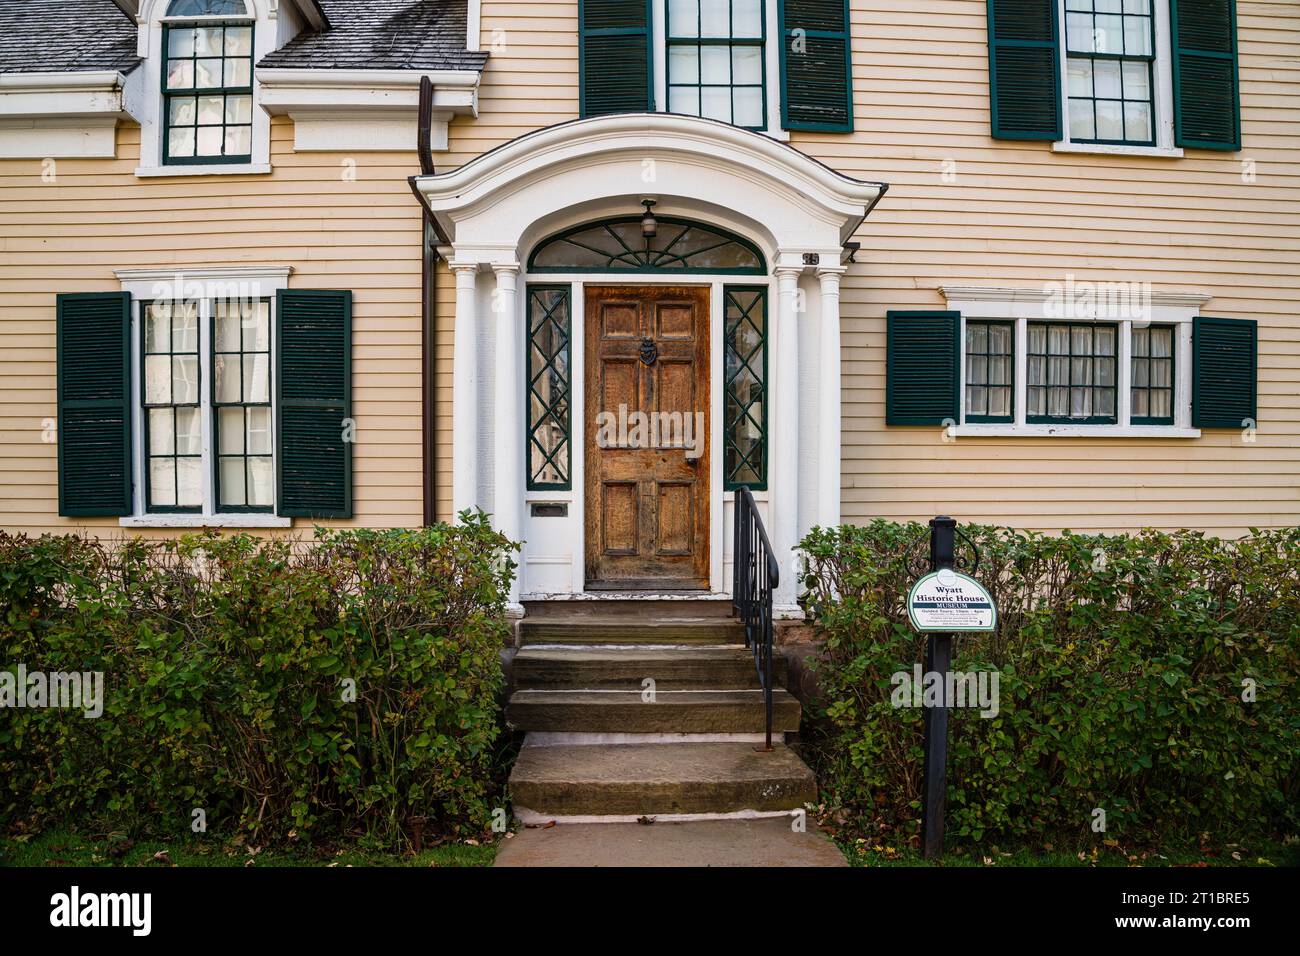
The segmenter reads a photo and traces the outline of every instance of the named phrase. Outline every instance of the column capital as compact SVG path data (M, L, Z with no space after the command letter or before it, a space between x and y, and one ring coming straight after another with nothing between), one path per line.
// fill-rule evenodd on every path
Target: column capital
M491 267L494 273L499 276L503 275L518 274L521 269L521 264L515 260L508 262L497 262L491 263Z
M459 260L451 259L446 262L450 271L458 275L465 273L477 274L480 264L476 261Z
M778 265L773 270L773 274L778 280L792 278L797 280L804 270L802 266Z

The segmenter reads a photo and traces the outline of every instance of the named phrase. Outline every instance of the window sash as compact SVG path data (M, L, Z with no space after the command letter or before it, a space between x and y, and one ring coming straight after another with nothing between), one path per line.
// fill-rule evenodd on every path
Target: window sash
M202 334L201 310L195 307L195 340L193 349L177 350L175 310L186 305L168 300L143 300L139 304L140 403L143 413L142 447L145 509L150 513L199 513L203 509L201 484L199 503L192 505L179 505L182 461L197 462L200 477L202 472L202 370L201 366ZM182 409L199 410L200 448L199 453L179 453L178 448L180 425L178 411ZM149 334L152 307L166 303L172 307L167 322L167 349L149 348ZM167 362L168 402L150 401L149 390L150 358L165 358ZM193 401L176 402L177 357L192 357L194 366ZM153 476L154 461L171 460L172 504L154 503L155 482ZM154 412L170 412L171 453L154 453Z
M1027 326L1025 381L1026 385L1026 422L1032 424L1118 424L1120 338L1122 331L1118 324L1066 322L1030 322ZM1053 389L1066 388L1067 405L1072 407L1076 388L1090 391L1089 406L1094 412L1086 416L1055 415L1050 412ZM1108 329L1114 332L1114 350L1103 355L1096 350L1098 329ZM1074 379L1075 359L1089 359L1092 363L1090 381L1076 383ZM1097 361L1108 361L1114 364L1111 384L1097 385ZM1066 330L1068 349L1064 354L1051 351L1051 334L1053 330ZM1037 386L1029 382L1029 368L1035 359L1043 359L1044 381ZM1051 382L1052 359L1064 361L1067 375L1065 384ZM1075 352L1075 330L1088 330L1090 347L1088 352ZM1112 414L1095 414L1098 395L1110 391ZM1044 414L1028 414L1034 405L1033 392L1039 388L1044 392ZM1032 351L1034 331L1043 328L1044 343L1042 352Z
M1177 397L1176 381L1177 371L1178 332L1175 326L1158 324L1140 328L1132 328L1131 341L1130 409L1136 409L1139 403L1135 400L1139 392L1143 393L1148 414L1142 415L1131 413L1130 422L1136 425L1173 425L1175 421ZM1151 342L1154 332L1167 332L1169 337L1169 351L1167 356L1153 356L1151 352ZM1167 391L1169 412L1166 416L1151 415L1153 393ZM1151 384L1154 362L1168 362L1168 385L1155 386ZM1146 385L1137 385L1139 364L1144 365ZM1139 338L1146 339L1145 354L1139 355L1137 345Z
M760 124L743 124L746 129L765 131L768 127L766 32L766 0L759 1L759 35L755 37L736 37L734 0L700 0L695 6L695 36L674 36L672 13L672 0L664 0L666 83L666 109L673 113L673 90L694 90L697 110L688 115L705 116L703 100L706 89L725 89L729 91L730 107L727 121L736 125L736 90L758 90L760 94ZM728 83L703 82L703 50L707 48L726 47ZM710 2L727 2L728 31L726 35L703 35L703 6ZM759 78L758 83L735 83L735 51L740 48L757 49ZM674 79L673 48L696 48L695 80Z
M1090 10L1079 9L1076 0L1064 0L1065 13L1061 27L1066 70L1063 80L1066 104L1066 127L1070 143L1105 145L1155 146L1158 138L1157 94L1158 72L1156 68L1157 53L1156 14L1154 4L1163 0L1148 0L1145 13L1127 12L1128 1L1119 5L1122 12L1097 11L1095 1L1089 4ZM1112 52L1091 50L1086 52L1071 49L1070 19L1081 16L1089 16L1093 37L1097 34L1097 17L1119 17L1121 42L1127 44L1126 24L1130 20L1146 20L1146 36L1149 53ZM1119 104L1120 122L1124 135L1118 138L1096 135L1098 127L1098 102ZM1117 63L1119 70L1119 96L1097 96L1096 70L1099 63ZM1150 136L1144 138L1133 138L1129 136L1126 108L1127 103L1146 104ZM1069 64L1073 62L1090 62L1091 96L1076 95L1070 91ZM1124 66L1127 62L1143 65L1146 79L1146 97L1128 97ZM1094 136L1075 136L1072 131L1074 110L1091 110Z
M1016 369L1016 348L1015 323L1011 321L983 320L968 320L965 324L965 338L962 345L965 365L965 380L962 401L966 410L965 421L972 423L1010 423L1015 421ZM986 413L971 413L970 391L971 387L994 388L1004 388L1008 391L1007 412L1004 416ZM989 333L994 327L1007 329L1008 348L1006 352L993 352ZM991 360L995 358L1006 358L1009 371L1008 381L992 383ZM984 352L972 352L969 346L971 330L975 327L983 327L986 331L985 348ZM987 371L983 383L972 381L972 358L985 358ZM990 407L986 393L985 408Z
M256 34L255 23L250 20L212 20L202 19L163 24L160 82L162 94L159 121L162 126L162 165L211 165L249 163L252 158L252 143L256 103L253 99L253 75ZM171 52L171 38L174 33L205 28L222 28L222 49L219 56L199 56L196 48L189 56L174 56ZM247 55L226 55L225 50L225 27L247 27L249 31L249 51ZM199 60L220 60L223 85L215 87L198 87L197 65ZM222 98L222 123L199 125L198 99L218 96ZM199 130L220 129L223 152L219 155L198 155ZM171 64L184 61L191 62L194 80L190 87L170 88L168 82ZM193 130L194 150L192 155L171 156L172 130ZM229 99L233 96L247 96L250 101L250 114L247 123L228 123ZM193 123L172 125L172 101L191 99L196 101ZM232 129L247 129L249 149L246 153L228 154L224 153L228 131ZM249 82L245 85L225 86L227 62L247 61Z
M221 348L218 339L218 317L214 301L209 339L212 372L210 379L213 508L216 513L272 513L274 509L274 447L271 422L272 396L274 392L271 343L271 306L269 298L251 299L252 304L264 306L266 325L266 348L248 348L248 329L241 320L239 330L240 342L238 351ZM243 461L244 504L223 504L222 482L223 462L237 458ZM250 472L253 459L264 459L271 464L271 503L266 505L248 504L252 487ZM237 362L240 381L240 401L221 401L218 394L217 361L220 356ZM263 357L266 365L266 399L262 401L251 400L245 393L244 368L248 357L254 358ZM241 454L227 453L222 451L222 410L241 409ZM267 409L266 437L269 450L265 453L249 453L249 409ZM228 307L243 307L242 299L224 300Z

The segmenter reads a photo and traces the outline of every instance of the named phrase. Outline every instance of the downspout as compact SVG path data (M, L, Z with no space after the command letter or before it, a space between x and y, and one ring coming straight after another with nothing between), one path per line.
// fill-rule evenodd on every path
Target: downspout
M410 184L422 206L422 317L421 340L421 390L423 522L426 527L436 524L436 460L435 405L437 352L436 329L436 285L438 228L413 179ZM435 174L431 146L431 118L434 86L427 76L422 76L420 83L417 136L417 149L422 176Z

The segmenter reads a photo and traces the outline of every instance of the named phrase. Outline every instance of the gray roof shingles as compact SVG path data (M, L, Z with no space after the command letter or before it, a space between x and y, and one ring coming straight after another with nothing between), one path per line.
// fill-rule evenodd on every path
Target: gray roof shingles
M129 73L141 63L136 54L137 27L111 0L0 0L0 73L64 72L114 70Z
M305 31L280 50L263 57L258 66L279 68L338 69L482 70L488 54L466 51L467 0L319 0L332 28L320 33Z
M308 30L262 60L258 66L306 69L482 70L488 54L466 51L467 0L318 0L331 26L321 34ZM88 71L116 69L128 74L142 62L136 55L137 26L110 0L0 0L0 73Z

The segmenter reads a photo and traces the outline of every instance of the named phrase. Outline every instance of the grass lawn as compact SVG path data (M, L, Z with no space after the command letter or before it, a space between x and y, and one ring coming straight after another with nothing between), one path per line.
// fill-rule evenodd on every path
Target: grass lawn
M1164 847L1159 850L1127 848L1114 840L1106 840L1088 848L1063 849L1049 844L1036 848L1004 848L992 847L976 850L959 849L946 851L940 860L929 861L922 858L920 850L909 846L895 847L883 844L868 845L863 841L835 840L852 866L885 867L1105 867L1300 867L1300 842L1209 845L1205 844Z
M315 867L338 866L426 867L461 867L490 866L496 854L496 845L447 844L425 849L418 853L388 853L348 847L332 851L281 849L262 849L256 852L245 846L225 844L216 839L195 837L182 840L129 840L118 834L81 834L64 829L27 838L0 837L0 867L164 867L170 865L186 867ZM166 858L155 858L161 852Z

